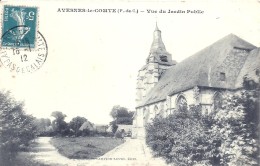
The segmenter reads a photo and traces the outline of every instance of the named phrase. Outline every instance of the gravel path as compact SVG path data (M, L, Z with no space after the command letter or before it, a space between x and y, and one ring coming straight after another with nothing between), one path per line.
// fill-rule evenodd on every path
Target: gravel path
M32 150L34 152L29 152L33 157L32 159L41 163L52 166L162 166L166 165L162 159L158 158L153 158L149 149L145 146L144 140L136 139L127 139L125 143L124 143L95 160L89 160L69 159L59 154L55 147L50 144L50 137L41 137L36 140L37 144Z

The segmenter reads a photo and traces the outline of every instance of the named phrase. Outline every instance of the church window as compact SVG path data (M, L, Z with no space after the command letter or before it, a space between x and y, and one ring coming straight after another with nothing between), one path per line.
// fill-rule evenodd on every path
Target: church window
M162 55L161 57L160 55L160 60L163 62L168 62L167 56Z
M219 109L217 108L222 108L223 101L223 97L221 93L217 92L216 92L213 98L213 106L214 110Z
M185 97L181 95L181 96L178 97L177 102L177 109L181 111L183 111L187 110L187 101Z
M221 72L220 75L220 79L221 81L225 81L226 79L225 73L223 72Z

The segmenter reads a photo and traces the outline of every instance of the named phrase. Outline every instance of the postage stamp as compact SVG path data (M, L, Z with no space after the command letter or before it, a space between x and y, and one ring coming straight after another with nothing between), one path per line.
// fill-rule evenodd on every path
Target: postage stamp
M37 25L38 13L38 8L36 7L14 6L5 6L3 7L2 30L2 34L1 47L18 48L35 48L36 44Z

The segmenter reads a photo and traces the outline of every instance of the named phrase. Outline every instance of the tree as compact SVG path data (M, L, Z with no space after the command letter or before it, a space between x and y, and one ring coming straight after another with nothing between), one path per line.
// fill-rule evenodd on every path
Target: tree
M133 121L132 117L133 117L134 112L132 111L128 111L128 109L124 107L122 107L118 105L117 105L113 107L110 113L111 117L114 119L110 124L112 127L112 132L115 133L118 127L117 125L120 124L132 125Z
M117 125L115 120L114 120L110 122L110 124L112 128L112 132L115 133L117 131L118 125Z
M128 109L124 107L122 107L118 105L117 105L113 107L110 113L110 114L114 120L115 122L116 120L116 124L126 124L131 125L133 121L132 117L134 113L133 111L128 111Z
M64 120L66 116L66 115L59 111L56 111L52 112L51 116L52 116L56 119L52 121L52 125L54 130L55 133L56 131L56 134L60 134L63 135L68 134L69 130L68 132L68 126L66 122Z
M87 119L83 117L77 116L78 117L74 117L69 123L69 128L72 129L75 135L78 136L79 129L82 125L83 123L87 121Z
M128 109L124 107L122 107L118 105L117 105L113 107L110 113L111 116L115 119L119 117L128 117L129 113L128 115Z
M36 135L36 129L34 125L33 124L34 117L31 116L26 114L23 109L24 109L24 104L21 102L17 102L12 96L11 98L10 92L0 92L0 157L0 165L10 165L10 162L15 156L18 151L23 149L27 146L28 146L30 140L34 139Z
M35 118L34 123L37 129L37 135L45 136L49 136L50 135L52 131L51 120L47 118L46 119L44 118L39 118L41 119L36 119Z

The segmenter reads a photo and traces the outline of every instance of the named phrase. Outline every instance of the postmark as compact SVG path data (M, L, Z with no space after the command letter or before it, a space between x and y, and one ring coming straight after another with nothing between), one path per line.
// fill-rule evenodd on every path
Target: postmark
M3 66L12 72L21 73L31 73L41 68L46 60L47 58L48 52L48 48L46 40L40 32L37 32L36 37L37 48L35 49L31 49L30 44L30 40L26 41L28 43L27 47L23 48L19 47L5 48L0 48L0 60ZM3 39L6 36L2 36Z
M37 30L38 12L38 8L36 7L14 6L9 6L5 5L3 8L2 29L2 34L1 47L16 48L26 48L30 47L31 49L35 48L36 44Z

